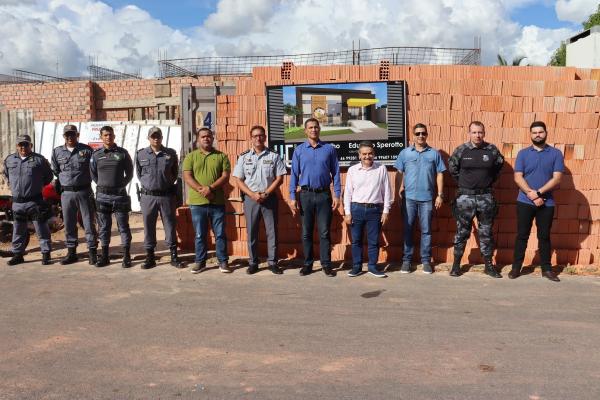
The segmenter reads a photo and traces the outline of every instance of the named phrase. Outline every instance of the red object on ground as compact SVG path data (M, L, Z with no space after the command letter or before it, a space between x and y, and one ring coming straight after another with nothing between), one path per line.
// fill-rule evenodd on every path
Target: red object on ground
M42 195L45 200L55 200L60 201L60 196L56 191L53 183L50 183L44 187L42 191Z

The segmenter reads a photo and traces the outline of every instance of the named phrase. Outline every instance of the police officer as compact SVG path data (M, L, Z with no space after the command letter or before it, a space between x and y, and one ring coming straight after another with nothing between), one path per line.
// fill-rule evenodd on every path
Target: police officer
M252 275L258 271L258 256L257 251L259 228L259 217L263 215L268 245L268 266L273 274L282 274L281 270L277 265L276 225L278 200L274 192L283 182L283 177L286 173L286 169L279 155L271 151L265 146L266 134L264 127L258 125L251 128L250 133L253 148L241 154L234 169L233 175L236 179L237 185L243 193L244 201L244 211L248 236L248 247L250 263L247 273Z
M78 243L77 212L81 212L89 254L89 265L95 265L97 261L97 233L95 223L93 197L91 186L90 161L93 151L90 146L78 142L79 134L75 125L66 125L63 130L63 136L66 143L53 149L51 160L53 173L58 179L61 196L61 203L63 214L66 244L68 252L66 257L61 260L62 265L74 263L78 261L76 250Z
M19 135L17 139L17 152L10 155L4 160L4 174L10 186L12 194L12 210L14 214L12 248L13 257L8 261L8 265L16 265L24 262L23 255L29 240L28 221L33 222L36 233L39 239L42 256L42 265L50 265L51 237L48 222L51 212L49 207L42 197L42 188L53 180L53 175L49 162L41 155L33 152L31 137L27 135Z
M492 185L499 176L504 160L503 156L493 144L484 141L485 133L484 124L478 121L472 121L469 126L469 141L456 148L449 160L449 170L451 174L458 182L457 196L452 207L453 214L456 219L457 227L454 242L454 260L450 275L456 277L461 275L460 264L471 230L473 218L477 216L480 248L485 264L485 274L495 278L502 278L493 265L492 258L494 248L492 227L497 211L497 204L493 196Z
M135 160L136 172L141 184L141 195L140 200L143 217L144 229L144 244L146 251L146 259L140 268L147 269L156 266L154 250L157 242L156 237L156 225L158 214L160 213L165 233L165 240L170 249L171 265L181 269L185 266L178 258L176 236L176 218L175 214L176 204L176 182L178 175L178 159L176 150L162 146L162 130L157 127L152 127L147 134L150 146L137 151Z
M126 187L133 178L133 164L129 153L123 148L117 146L114 142L115 137L113 128L109 126L103 126L99 132L104 146L93 153L90 164L90 170L92 178L97 185L96 190L96 203L99 232L99 237L102 248L101 254L95 266L102 267L109 264L109 247L111 235L112 216L114 212L120 234L123 251L122 267L127 268L131 267L130 247L132 238L129 223L129 213L131 209L131 199L127 192Z

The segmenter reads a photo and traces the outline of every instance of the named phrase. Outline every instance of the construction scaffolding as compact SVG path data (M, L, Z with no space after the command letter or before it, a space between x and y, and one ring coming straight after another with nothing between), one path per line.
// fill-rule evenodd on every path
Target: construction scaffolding
M428 64L450 64L479 65L481 61L481 48L444 48L422 47L386 47L380 48L288 55L256 56L212 57L159 60L159 72L161 78L184 76L237 75L251 74L253 67L272 66L280 66L285 62L291 62L296 65L372 65L384 60L393 65Z
M131 74L117 71L103 67L95 65L89 65L88 70L90 74L90 79L93 81L121 80L136 79L142 79L141 73Z

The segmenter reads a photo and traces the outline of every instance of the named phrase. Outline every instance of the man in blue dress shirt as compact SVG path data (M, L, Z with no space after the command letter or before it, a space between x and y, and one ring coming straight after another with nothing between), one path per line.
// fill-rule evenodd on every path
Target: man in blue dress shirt
M320 125L318 120L310 117L304 124L307 141L297 146L293 153L290 184L290 206L294 215L299 209L302 217L302 235L304 258L304 264L299 274L305 276L312 273L313 257L313 231L316 217L320 240L320 262L324 273L330 277L336 276L331 268L331 255L330 228L332 217L332 211L337 208L340 202L341 188L339 166L336 150L331 144L320 141ZM299 205L296 197L298 185L300 186L299 199ZM334 194L332 198L330 187L333 180Z

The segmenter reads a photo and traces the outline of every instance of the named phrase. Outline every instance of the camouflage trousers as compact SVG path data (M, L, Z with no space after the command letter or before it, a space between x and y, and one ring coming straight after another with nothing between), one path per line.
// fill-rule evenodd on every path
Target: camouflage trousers
M497 212L497 203L492 194L471 195L461 195L456 198L452 205L452 212L456 220L457 228L454 240L454 257L459 260L464 252L467 241L471 233L473 218L476 217L478 222L478 233L481 253L484 259L491 258L494 250L493 231L493 222Z

